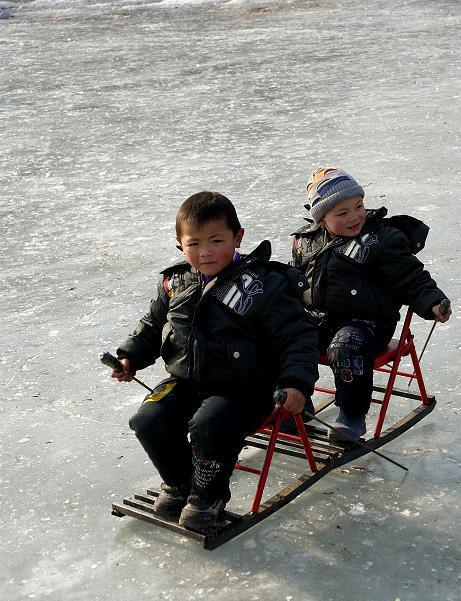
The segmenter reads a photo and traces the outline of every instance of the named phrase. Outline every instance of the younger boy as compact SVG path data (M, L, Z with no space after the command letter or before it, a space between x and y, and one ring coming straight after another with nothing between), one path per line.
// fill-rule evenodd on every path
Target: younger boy
M130 381L138 369L151 365L161 355L171 376L156 386L129 423L163 480L160 493L153 510L166 519L179 519L179 524L194 530L205 531L216 524L230 496L229 480L246 436L257 429L274 409L273 394L276 387L286 390L287 398L284 407L295 415L301 412L318 376L317 334L304 309L302 299L307 287L304 276L296 270L280 263L270 262L270 242L264 241L248 257L237 253L244 233L233 205L226 197L214 192L201 192L186 199L180 207L176 219L176 238L187 260L165 269L150 308L133 333L117 350L125 372L111 372L119 381Z
M335 440L359 439L366 431L365 417L370 407L373 382L373 358L384 349L390 340L400 317L399 310L403 304L408 305L423 318L444 322L448 320L452 310L441 313L439 306L445 296L414 254L423 248L429 228L417 219L407 216L385 217L387 210L383 207L377 210L366 210L363 202L364 190L349 174L337 168L318 168L312 175L307 187L310 212L313 222L294 233L293 264L306 274L310 287L306 296L308 312L316 319L319 326L319 347L322 352L327 352L328 361L334 373L336 390L336 403L341 406L335 430L329 430L329 438Z

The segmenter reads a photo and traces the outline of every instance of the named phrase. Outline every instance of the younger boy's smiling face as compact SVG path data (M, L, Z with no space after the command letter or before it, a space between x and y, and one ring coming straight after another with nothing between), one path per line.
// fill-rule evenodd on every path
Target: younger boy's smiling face
M354 237L360 233L365 222L366 214L363 200L361 196L354 196L344 200L328 211L324 217L320 222L330 233L337 236Z
M187 262L203 274L208 276L212 276L216 275L230 264L233 259L236 248L239 248L244 232L242 227L235 235L229 227L225 219L221 219L209 221L202 225L198 226L197 224L187 221L181 224L181 236L177 239L183 250Z

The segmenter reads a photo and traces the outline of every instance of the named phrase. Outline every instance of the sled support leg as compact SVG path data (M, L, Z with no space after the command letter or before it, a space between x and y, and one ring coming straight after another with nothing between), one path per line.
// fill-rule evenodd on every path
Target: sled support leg
M262 498L267 480L269 471L277 443L282 440L286 440L302 444L309 468L313 472L317 472L317 466L306 431L305 426L300 415L293 416L298 430L298 435L290 435L280 432L280 428L283 421L293 415L277 405L268 421L257 432L269 435L266 452L263 464L260 470L250 468L237 464L236 468L253 473L259 474L259 477L254 498L251 507L251 513L257 513L260 507ZM272 428L268 427L271 422Z

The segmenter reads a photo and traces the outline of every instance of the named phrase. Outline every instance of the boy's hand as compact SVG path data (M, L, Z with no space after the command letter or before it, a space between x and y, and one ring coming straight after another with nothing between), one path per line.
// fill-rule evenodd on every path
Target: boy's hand
M448 320L452 313L450 306L443 314L440 310L440 304L433 307L432 306L432 311L434 315L437 322L444 323Z
M283 408L292 413L296 415L301 413L304 407L305 403L305 396L298 390L294 388L285 388L281 389L287 394L286 399L283 404Z
M121 358L120 362L123 366L123 372L118 371L114 369L111 374L111 377L116 378L120 382L124 381L125 382L131 382L136 373L137 372L132 370L129 359L125 358Z

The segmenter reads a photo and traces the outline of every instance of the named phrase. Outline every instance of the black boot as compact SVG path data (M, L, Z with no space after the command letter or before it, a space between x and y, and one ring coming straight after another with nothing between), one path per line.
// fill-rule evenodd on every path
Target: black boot
M181 512L179 520L179 525L188 529L204 533L217 525L224 511L225 503L221 498L211 503L206 502L198 496L192 495L187 498L187 503Z
M335 429L329 429L328 433L328 437L330 441L347 442L358 440L366 433L366 418L365 414L360 414L356 416L348 416L341 408L334 427Z
M189 486L172 486L162 483L161 486L161 491L154 504L153 510L158 516L168 520L177 520L187 502L187 498L189 490Z

